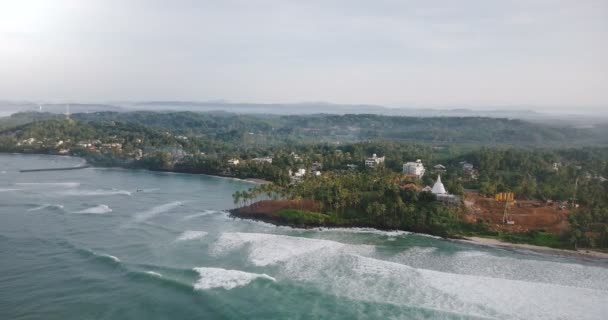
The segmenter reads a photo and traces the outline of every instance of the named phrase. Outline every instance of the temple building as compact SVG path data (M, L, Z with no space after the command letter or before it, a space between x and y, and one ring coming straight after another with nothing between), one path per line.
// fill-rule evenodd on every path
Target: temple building
M438 177L436 181L431 190L432 193L436 195L443 195L447 194L447 192L441 180L441 176L439 174Z
M437 179L432 188L431 189L431 193L433 193L436 197L438 201L441 201L449 205L457 205L461 202L460 201L459 197L455 195L449 194L445 188L441 180L441 176L439 174L437 178ZM428 185L427 188L429 188Z

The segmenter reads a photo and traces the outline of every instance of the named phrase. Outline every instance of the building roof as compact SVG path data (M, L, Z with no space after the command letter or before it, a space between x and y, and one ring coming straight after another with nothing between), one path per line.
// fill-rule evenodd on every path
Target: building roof
M442 182L441 183L441 178L439 174L437 180L435 183L432 188L432 191L430 191L434 194L447 194L446 190Z

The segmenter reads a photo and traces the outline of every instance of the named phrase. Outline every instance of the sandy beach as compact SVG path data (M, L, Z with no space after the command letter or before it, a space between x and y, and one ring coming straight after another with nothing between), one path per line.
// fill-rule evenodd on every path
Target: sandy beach
M461 240L456 240L459 241L480 245L505 248L506 249L523 249L545 254L558 255L564 256L593 258L602 259L608 259L608 253L584 249L574 250L559 249L527 244L521 244L505 242L493 238L473 237L468 237L467 239Z

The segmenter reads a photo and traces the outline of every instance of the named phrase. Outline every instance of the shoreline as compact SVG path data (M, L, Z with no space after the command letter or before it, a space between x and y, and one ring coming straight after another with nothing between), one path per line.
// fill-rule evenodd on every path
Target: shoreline
M586 249L571 250L554 248L527 244L506 242L492 238L479 237L473 236L475 237L466 237L462 239L449 239L450 241L454 241L464 243L495 248L500 248L508 250L526 250L542 254L557 256L561 256L583 258L604 259L608 259L608 253L604 252Z
M71 170L77 169L94 168L120 169L129 170L140 170L152 172L160 172L176 174L199 175L229 179L259 185L273 183L270 181L258 178L240 178L228 176L199 173L192 173L175 171L159 170L154 170L142 168L132 168L120 166L100 166L90 162L86 158L81 156L37 153L6 152L0 152L0 155L4 154L7 155L33 155L55 157L75 158L83 160L81 167L48 169L20 169L19 171L23 173L41 171Z
M370 227L354 225L312 225L287 223L278 219L270 214L254 213L244 214L238 210L244 208L234 208L227 211L231 217L256 221L260 221L278 226L285 226L297 229L332 228L371 228L380 231L401 231L433 237L444 240L509 250L527 250L537 253L550 255L583 258L604 259L608 259L608 252L604 252L586 249L571 250L554 248L527 244L505 242L497 239L473 236L474 237L467 237L456 235L449 237L441 237L430 234L404 230L386 230ZM260 185L272 182L263 179L253 178L241 178L210 174L169 171L161 171L146 169L137 169L125 167L97 166L88 162L84 157L71 155L61 155L34 153L0 152L0 154L13 155L38 155L54 157L61 157L78 158L84 161L86 167L131 170L142 170L152 172L160 172L176 174L197 175L228 179Z

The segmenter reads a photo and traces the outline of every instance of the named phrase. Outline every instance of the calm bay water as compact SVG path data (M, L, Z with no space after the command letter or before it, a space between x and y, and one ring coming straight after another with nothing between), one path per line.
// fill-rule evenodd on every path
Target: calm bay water
M467 318L530 319L605 319L608 314L608 264L604 261L563 258L468 245L402 232L382 232L360 229L334 230L297 230L250 221L231 219L223 210L232 207L232 192L253 186L240 181L203 176L92 168L73 171L19 173L17 169L73 166L81 163L80 159L48 156L0 155L0 319L309 319L387 319L456 319Z

